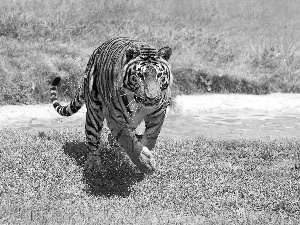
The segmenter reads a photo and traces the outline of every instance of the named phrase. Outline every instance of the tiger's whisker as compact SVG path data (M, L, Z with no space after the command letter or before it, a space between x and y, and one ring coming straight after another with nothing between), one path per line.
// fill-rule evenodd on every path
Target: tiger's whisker
M136 101L133 106L133 110L134 109L136 105Z
M122 96L131 95L129 94L134 95L134 93L129 92L131 93L124 93L120 94L121 98Z
M130 105L134 100L134 99L130 101L126 106L126 107Z

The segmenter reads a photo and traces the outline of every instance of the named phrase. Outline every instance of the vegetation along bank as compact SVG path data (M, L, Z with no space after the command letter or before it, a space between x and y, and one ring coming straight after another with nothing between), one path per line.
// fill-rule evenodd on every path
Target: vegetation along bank
M18 104L49 103L48 90L50 80L54 77L59 75L66 80L61 87L61 96L67 100L72 96L82 75L89 57L94 49L108 39L119 36L129 36L148 41L158 47L169 45L173 50L173 55L171 60L175 81L173 91L174 95L181 93L237 93L264 94L272 92L300 92L300 19L298 15L300 8L300 2L291 0L283 1L275 0L271 3L257 0L251 1L241 0L201 1L166 0L145 1L131 0L96 1L72 0L67 1L55 0L50 2L45 0L29 0L21 2L0 0L0 104Z

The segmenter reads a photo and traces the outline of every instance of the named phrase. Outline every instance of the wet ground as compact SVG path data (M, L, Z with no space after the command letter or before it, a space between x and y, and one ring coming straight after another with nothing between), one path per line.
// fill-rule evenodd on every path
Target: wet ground
M161 134L162 136L175 137L189 137L202 135L220 139L237 139L235 138L257 139L300 138L300 94L275 94L260 96L250 95L217 94L213 95L202 95L178 96L174 101L174 105L168 112ZM0 129L7 127L12 127L24 130L37 130L60 129L65 127L72 128L80 128L84 129L85 113L85 107L76 114L71 117L62 117L56 113L51 104L45 105L13 106L0 106ZM143 124L139 129L143 130Z

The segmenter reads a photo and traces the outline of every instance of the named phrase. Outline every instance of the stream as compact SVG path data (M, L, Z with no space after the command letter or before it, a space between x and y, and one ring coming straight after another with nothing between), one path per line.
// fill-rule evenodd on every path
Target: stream
M266 95L219 94L195 95L185 95L177 96L174 100L174 104L168 110L167 115L161 133L162 136L169 137L188 137L205 136L217 139L270 139L293 138L300 138L300 94L288 94L277 93ZM11 127L23 130L39 130L60 129L65 127L84 129L85 115L85 106L76 114L70 117L62 117L56 113L51 104L44 104L42 105L12 105L0 106L0 129ZM144 126L142 123L138 128L141 132Z

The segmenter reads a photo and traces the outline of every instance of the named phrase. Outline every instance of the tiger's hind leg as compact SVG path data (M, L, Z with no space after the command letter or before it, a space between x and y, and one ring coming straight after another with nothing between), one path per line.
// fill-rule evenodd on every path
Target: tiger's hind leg
M86 103L87 110L86 117L85 129L86 137L86 141L88 146L89 152L85 165L85 170L88 172L93 172L98 171L101 167L101 161L100 157L101 151L101 145L100 134L103 127L104 116L103 111L103 105L101 101L96 98L91 99L93 100L89 99Z

